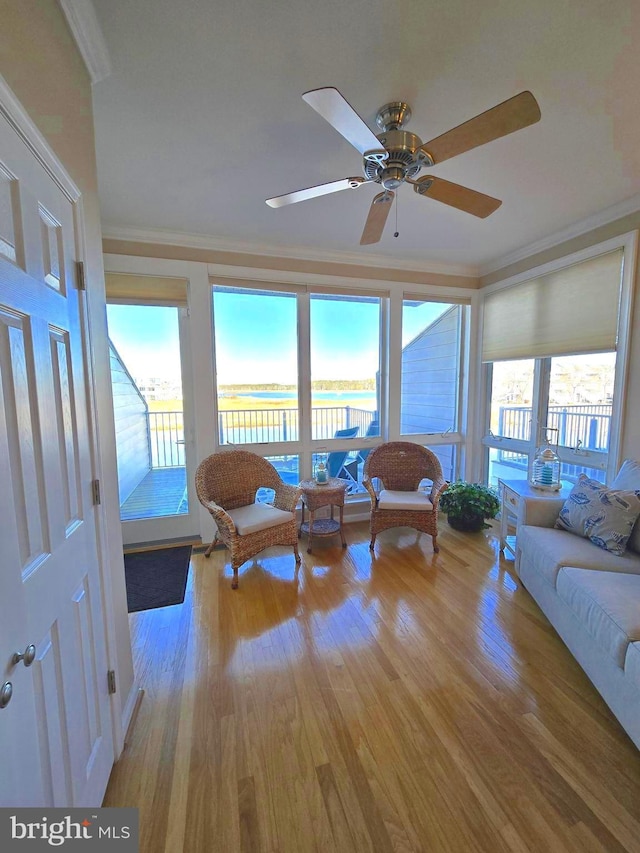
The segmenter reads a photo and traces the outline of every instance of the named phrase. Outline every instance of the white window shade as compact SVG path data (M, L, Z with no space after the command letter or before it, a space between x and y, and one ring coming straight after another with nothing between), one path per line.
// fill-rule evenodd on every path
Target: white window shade
M187 307L187 279L115 273L105 273L106 300L111 303L118 304L130 304Z
M620 249L489 294L484 299L483 341L482 356L484 362L610 351L616 347L623 253Z

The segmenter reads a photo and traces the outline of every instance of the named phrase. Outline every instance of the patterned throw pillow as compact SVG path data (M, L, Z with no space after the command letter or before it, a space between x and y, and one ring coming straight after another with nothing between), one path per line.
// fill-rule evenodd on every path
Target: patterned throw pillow
M633 527L640 514L640 491L612 490L599 482L581 474L565 503L555 524L555 528L561 528L588 539L596 545L617 555L623 555Z

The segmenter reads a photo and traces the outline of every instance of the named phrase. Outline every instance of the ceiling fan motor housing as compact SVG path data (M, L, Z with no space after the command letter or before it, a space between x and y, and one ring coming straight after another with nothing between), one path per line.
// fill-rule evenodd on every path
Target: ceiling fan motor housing
M426 152L419 150L422 143L420 138L416 135L407 131L399 130L388 130L377 137L388 153L388 158L382 163L365 158L363 162L364 175L369 180L380 183L386 189L394 189L401 185L407 178L413 179L419 172L423 166L432 165Z

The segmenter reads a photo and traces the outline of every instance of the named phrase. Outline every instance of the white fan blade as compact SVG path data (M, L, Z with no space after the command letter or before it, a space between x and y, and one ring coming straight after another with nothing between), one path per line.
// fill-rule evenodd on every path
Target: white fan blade
M372 202L359 245L367 245L377 243L381 238L395 195L392 191L385 191L375 196Z
M266 204L273 208L277 208L309 199L336 192L347 189L354 189L365 183L369 183L363 177L351 177L336 181L300 190L266 200Z
M344 98L336 88L328 87L310 91L302 95L303 99L340 133L349 142L363 155L367 152L374 150L379 151L383 147L376 136Z

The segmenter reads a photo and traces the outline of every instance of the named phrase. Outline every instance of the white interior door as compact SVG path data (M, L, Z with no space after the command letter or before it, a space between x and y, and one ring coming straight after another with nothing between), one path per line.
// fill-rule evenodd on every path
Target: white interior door
M0 806L68 805L100 805L113 761L103 610L95 527L80 296L75 286L76 234L75 207L2 115L0 119L0 542L0 683L11 682L14 694L0 713L0 754L4 763L0 777ZM14 652L22 652L30 644L36 645L35 660L30 667L12 661Z

